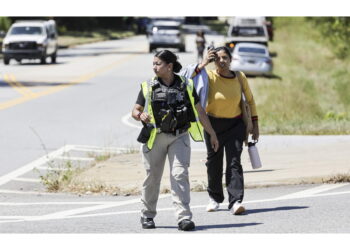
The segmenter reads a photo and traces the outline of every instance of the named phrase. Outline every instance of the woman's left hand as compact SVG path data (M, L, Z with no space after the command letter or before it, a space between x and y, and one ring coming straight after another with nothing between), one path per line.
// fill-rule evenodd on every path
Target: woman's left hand
M258 122L256 119L254 122L253 120L253 125L252 138L254 141L258 141L259 137L259 127Z

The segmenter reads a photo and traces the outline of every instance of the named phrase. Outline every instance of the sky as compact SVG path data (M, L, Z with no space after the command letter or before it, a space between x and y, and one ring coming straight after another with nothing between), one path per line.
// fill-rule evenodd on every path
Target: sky
M100 0L96 1L86 0L61 0L57 1L47 0L13 0L11 1L2 1L0 11L0 16L176 16L260 16L349 16L348 8L345 0L334 0L330 1L322 0L242 0L217 0L213 1L201 0L167 0Z

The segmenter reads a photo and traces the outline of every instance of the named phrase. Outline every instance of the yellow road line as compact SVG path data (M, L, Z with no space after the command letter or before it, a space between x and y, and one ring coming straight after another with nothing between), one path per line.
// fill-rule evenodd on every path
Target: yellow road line
M35 93L30 90L30 89L19 82L18 82L13 74L10 74L10 78L14 84L15 84L25 93L24 95L32 96L34 95L35 97Z
M5 74L4 77L5 82L9 85L15 90L19 93L24 96L30 96L34 94L31 90L20 83L16 81L15 77L11 74Z
M0 103L0 110L3 110L25 102L47 95L60 91L66 88L83 82L91 79L102 73L103 73L129 60L137 55L129 55L111 64L92 72L85 75L80 76L70 81L71 82L61 84L56 86L50 87L46 90L39 92L35 93L27 90L22 89L18 86L23 86L23 85L15 81L14 82L5 80L8 84L23 95L23 96L4 102ZM5 77L10 80L6 74Z

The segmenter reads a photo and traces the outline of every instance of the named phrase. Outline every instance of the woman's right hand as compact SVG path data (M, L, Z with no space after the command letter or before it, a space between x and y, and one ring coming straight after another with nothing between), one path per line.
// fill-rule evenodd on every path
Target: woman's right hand
M149 123L151 119L151 117L148 113L144 112L142 112L140 116L140 120L145 123Z
M202 68L206 66L211 62L215 61L216 57L216 53L215 49L212 49L208 50L204 57L202 62L201 64Z

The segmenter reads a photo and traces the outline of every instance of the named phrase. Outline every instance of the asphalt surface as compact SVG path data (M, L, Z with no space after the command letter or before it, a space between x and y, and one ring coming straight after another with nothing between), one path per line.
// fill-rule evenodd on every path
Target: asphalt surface
M158 213L155 219L156 229L148 230L142 229L139 222L140 214L140 196L81 196L62 194L29 196L17 194L13 195L0 194L0 233L7 233L152 233L166 233L177 234L189 233L193 234L208 233L350 233L350 225L348 208L350 204L350 184L336 184L334 185L307 185L252 189L247 189L245 193L245 201L246 211L243 215L235 216L231 214L227 207L227 200L221 206L219 211L209 213L205 211L208 199L207 192L191 193L191 209L193 213L193 219L196 224L196 230L192 232L186 232L178 231L171 199L169 194L162 195L159 200L157 209Z

